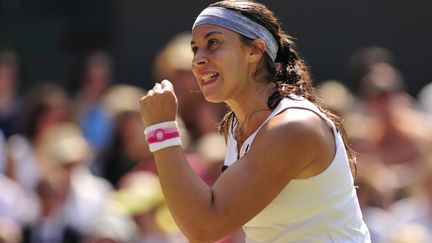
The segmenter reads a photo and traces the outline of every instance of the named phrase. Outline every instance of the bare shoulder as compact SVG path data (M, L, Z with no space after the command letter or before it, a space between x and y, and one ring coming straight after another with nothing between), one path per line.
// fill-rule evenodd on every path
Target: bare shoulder
M297 172L292 178L307 177L317 174L327 167L332 160L334 153L334 138L330 126L317 114L311 110L296 108L292 108L286 110L274 117L265 125L260 133L257 137L253 148L256 153L262 153L273 154L271 163L277 166L293 169L293 166Z
M298 129L302 129L304 132L316 130L321 127L323 120L319 115L312 111L307 109L297 108L289 108L272 118L268 123L271 128L276 127L280 127L291 130L290 128L294 127Z
M295 142L295 143L302 142L296 139L299 139L313 143L314 141L318 142L322 135L323 127L328 127L324 120L317 114L312 111L305 109L295 108L291 108L282 112L271 119L268 122L263 128L262 134L261 138L266 139L266 138L275 137L279 139L284 144Z
M293 169L299 173L312 162L313 162L321 145L323 120L318 115L311 111L297 108L295 109L288 109L277 115L268 121L259 131L251 147L250 152L254 158L261 158L268 161L268 164L281 168L283 167Z

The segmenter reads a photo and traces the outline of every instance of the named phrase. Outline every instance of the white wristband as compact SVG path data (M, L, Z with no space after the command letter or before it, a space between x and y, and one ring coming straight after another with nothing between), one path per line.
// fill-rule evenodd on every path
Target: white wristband
M182 144L179 131L177 127L177 121L168 121L170 122L165 122L154 124L145 128L144 133L146 137L147 143L148 143L150 152L154 152L164 148L175 146L182 146Z

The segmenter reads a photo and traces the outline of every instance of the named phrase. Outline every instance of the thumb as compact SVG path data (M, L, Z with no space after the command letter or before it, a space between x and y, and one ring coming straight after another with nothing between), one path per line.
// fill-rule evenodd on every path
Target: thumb
M174 93L174 88L171 82L170 81L165 79L165 80L162 81L161 84L163 90L169 91Z

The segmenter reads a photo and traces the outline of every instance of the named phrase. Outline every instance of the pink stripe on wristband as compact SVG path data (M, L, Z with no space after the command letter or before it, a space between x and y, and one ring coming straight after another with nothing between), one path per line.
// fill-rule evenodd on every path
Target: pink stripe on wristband
M171 138L179 137L180 135L177 129L178 128L159 128L155 130L150 132L147 136L147 141L149 144L152 143L161 142Z

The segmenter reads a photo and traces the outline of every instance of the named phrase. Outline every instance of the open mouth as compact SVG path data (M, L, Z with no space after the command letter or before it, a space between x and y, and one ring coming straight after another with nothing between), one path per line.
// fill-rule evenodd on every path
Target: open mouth
M217 80L217 79L219 75L219 73L213 72L211 73L209 73L205 75L201 76L202 85L206 85L212 83Z

